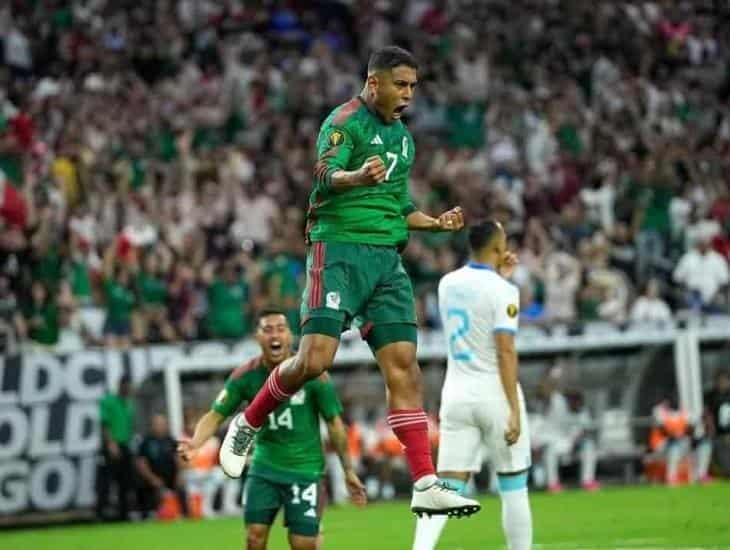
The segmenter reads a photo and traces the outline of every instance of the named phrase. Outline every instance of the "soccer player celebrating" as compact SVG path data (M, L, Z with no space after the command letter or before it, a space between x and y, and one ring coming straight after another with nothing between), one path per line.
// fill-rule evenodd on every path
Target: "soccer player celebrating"
M362 335L371 348L386 381L390 426L402 444L415 486L410 509L417 513L469 515L479 510L479 503L461 496L436 478L429 445L427 417L422 408L422 378L416 359L417 330L413 289L398 254L407 241L409 230L458 231L463 227L463 215L459 207L433 218L417 210L409 195L408 181L415 154L414 140L400 119L412 100L417 81L417 63L410 53L393 45L375 52L369 60L367 78L361 95L336 108L322 124L317 143L318 153L308 216L307 238L310 244L307 261L307 279L302 306L302 337L298 354L272 371L266 384L243 413L233 420L220 451L221 466L232 478L241 475L248 448L270 412L310 380L315 379L332 366L341 334L357 316Z
M470 474L481 470L482 458L480 450L485 442L497 473L498 484L502 505L502 523L509 550L528 550L532 543L532 524L527 491L527 471L530 465L530 448L524 400L518 381L518 364L514 341L518 323L519 290L503 278L511 275L516 264L516 257L506 249L506 235L498 222L488 221L472 227L468 233L472 256L468 265L443 276L438 289L440 311L449 342L447 374L442 391L440 438L438 465L440 478L462 492ZM444 517L418 519L413 550L433 550L446 521Z
M266 424L257 434L257 443L244 491L248 550L262 550L266 548L270 527L279 509L283 508L292 550L313 550L318 547L319 527L322 497L319 489L325 462L319 428L320 417L325 419L331 441L345 471L345 479L352 501L361 506L366 501L364 488L353 468L347 449L347 434L341 418L342 407L327 374L317 379L311 380L269 414ZM252 399L265 383L272 369L291 356L292 334L284 313L276 310L267 310L260 315L256 335L263 354L233 371L211 408L198 422L192 440L180 442L178 450L184 459L190 460L194 454L217 430L225 419L234 413L244 401Z

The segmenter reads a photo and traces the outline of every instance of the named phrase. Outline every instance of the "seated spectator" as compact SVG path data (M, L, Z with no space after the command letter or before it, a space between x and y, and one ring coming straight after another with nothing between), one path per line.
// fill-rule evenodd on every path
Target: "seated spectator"
M666 460L665 480L668 486L677 486L680 482L680 466L683 460L692 460L692 429L688 413L679 407L676 400L673 396L667 396L654 407L652 413L654 424L649 436L649 447L652 452L661 456ZM697 464L695 475L696 479L704 479L707 475L707 469L711 452L711 444L708 439L704 438L698 441L696 458Z
M655 279L650 279L647 283L641 296L639 296L633 305L629 316L631 321L635 323L640 323L644 322L661 324L670 322L672 317L671 310L665 301L660 297L659 282Z
M533 448L537 450L541 458L537 467L544 473L549 493L561 492L563 488L559 474L559 466L577 461L580 463L580 483L585 490L594 491L601 487L595 478L597 452L595 436L591 417L580 392L561 394L555 387L553 382L549 381L544 383L542 394L542 413L536 417L537 425L533 427ZM542 477L539 472L537 477Z
M136 467L141 479L141 485L138 495L140 507L144 516L148 516L158 509L165 491L176 491L183 513L188 516L187 497L180 469L176 441L170 436L167 419L164 415L158 414L152 417L150 433L143 439L138 450L136 460Z
M683 255L674 271L673 276L674 281L682 285L685 291L685 297L686 303L690 308L709 312L717 311L722 298L720 292L730 281L730 275L727 262L721 255L711 249L707 240L699 240L694 247Z

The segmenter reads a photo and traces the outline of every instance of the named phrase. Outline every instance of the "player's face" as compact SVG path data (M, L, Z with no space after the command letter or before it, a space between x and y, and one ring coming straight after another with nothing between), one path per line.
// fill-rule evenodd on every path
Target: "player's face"
M417 83L417 71L413 68L401 65L389 70L385 70L371 76L369 80L369 85L374 96L375 108L388 123L400 119L403 113L412 101Z
M280 314L274 314L263 317L260 321L256 336L266 362L271 365L277 365L288 357L290 354L292 339L292 334L285 316Z

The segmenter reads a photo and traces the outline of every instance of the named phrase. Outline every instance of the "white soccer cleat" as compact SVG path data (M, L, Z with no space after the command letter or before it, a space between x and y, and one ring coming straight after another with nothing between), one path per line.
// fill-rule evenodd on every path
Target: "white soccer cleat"
M414 488L411 504L411 511L419 517L425 515L429 516L436 515L445 515L456 518L467 517L481 510L481 505L477 501L463 497L445 483L439 480L427 488L420 491Z
M254 428L248 424L243 413L239 413L231 422L219 451L219 459L221 467L225 474L233 478L240 478L244 469L248 452L250 449L258 429Z

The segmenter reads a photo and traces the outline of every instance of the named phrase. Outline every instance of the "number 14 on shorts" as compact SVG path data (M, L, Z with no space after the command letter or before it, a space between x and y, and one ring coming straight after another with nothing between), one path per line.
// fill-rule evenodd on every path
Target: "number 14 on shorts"
M301 504L303 501L308 503L311 507L305 514L305 516L316 517L317 499L317 492L318 488L316 483L311 483L303 488L298 484L294 484L291 486L292 494L292 504L297 505Z

